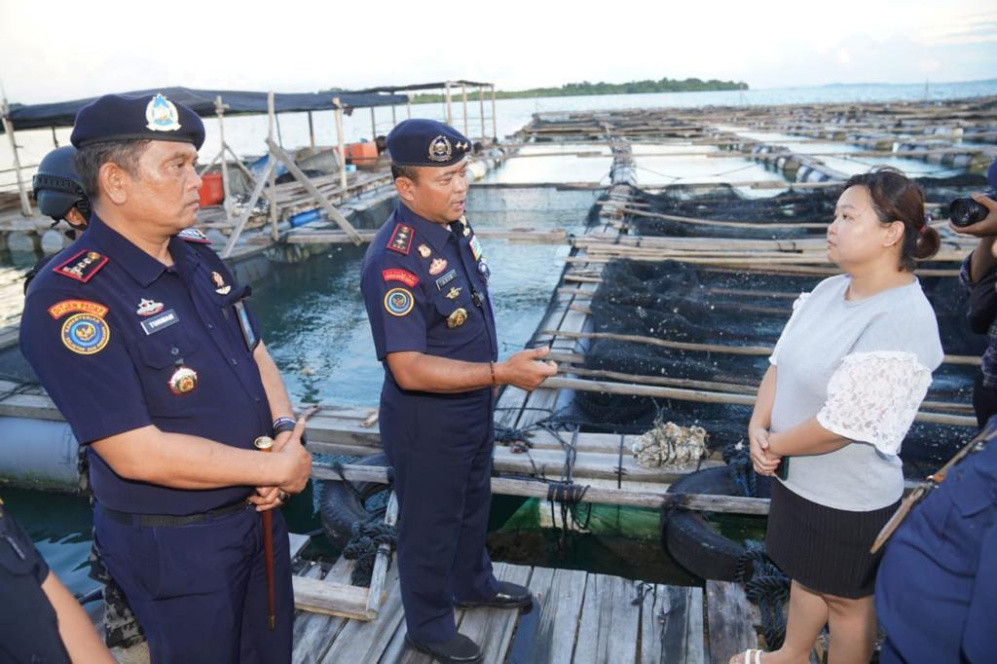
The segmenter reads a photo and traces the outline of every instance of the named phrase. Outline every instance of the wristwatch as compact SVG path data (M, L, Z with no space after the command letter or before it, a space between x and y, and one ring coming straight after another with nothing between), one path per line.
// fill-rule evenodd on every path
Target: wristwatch
M282 416L275 419L272 426L273 430L273 434L275 437L281 433L293 431L296 425L296 420L290 417ZM303 445L307 445L306 433L302 432L301 441Z

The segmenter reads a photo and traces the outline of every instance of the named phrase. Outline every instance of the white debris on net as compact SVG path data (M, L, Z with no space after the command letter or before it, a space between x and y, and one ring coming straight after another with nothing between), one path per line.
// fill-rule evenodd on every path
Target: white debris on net
M653 428L649 430L636 442L632 446L632 452L637 463L644 468L675 467L688 465L696 462L707 455L706 441L707 433L704 428L697 426L684 427L671 422L658 421Z

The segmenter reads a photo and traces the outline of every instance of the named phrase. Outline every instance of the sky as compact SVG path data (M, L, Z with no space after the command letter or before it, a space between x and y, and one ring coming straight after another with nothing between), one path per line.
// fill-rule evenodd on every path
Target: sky
M990 0L838 0L834 2L697 0L620 3L504 0L454 3L412 0L233 2L223 0L127 1L0 0L0 81L10 102L43 103L146 88L174 86L304 93L334 87L349 89L459 79L494 82L499 89L521 89L583 81L625 82L630 80L692 77L745 81L753 88L816 86L838 83L933 83L997 78L997 4Z

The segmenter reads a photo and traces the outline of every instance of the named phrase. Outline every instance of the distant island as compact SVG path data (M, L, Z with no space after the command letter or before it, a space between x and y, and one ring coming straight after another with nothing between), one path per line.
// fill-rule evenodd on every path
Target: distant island
M525 90L513 91L497 90L495 96L499 99L596 95L704 91L735 90L749 90L748 83L712 79L704 81L698 78L689 78L682 80L666 78L655 81L650 79L623 83L591 82L570 83L557 87L534 88ZM440 94L420 94L413 97L413 103L430 103L444 101L445 95ZM459 88L451 88L452 97L457 97L461 94Z

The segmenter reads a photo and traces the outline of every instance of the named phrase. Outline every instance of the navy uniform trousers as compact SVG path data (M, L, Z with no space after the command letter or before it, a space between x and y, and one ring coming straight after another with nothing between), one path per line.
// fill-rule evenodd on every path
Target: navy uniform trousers
M395 489L399 504L398 562L402 596L410 636L418 642L433 643L449 640L456 632L453 613L453 601L489 600L498 590L485 546L491 492L490 485L494 431L492 423L493 396L491 388L457 396L403 392L389 380L383 388L379 421L386 454L395 471Z
M96 545L108 570L123 591L146 636L154 662L269 664L289 661L294 605L288 546L277 546L289 538L280 509L273 510L274 563L277 615L276 630L268 629L267 590L260 514L250 507L191 525L147 527L123 524L109 517L98 505L95 512ZM136 559L148 564L135 564Z

